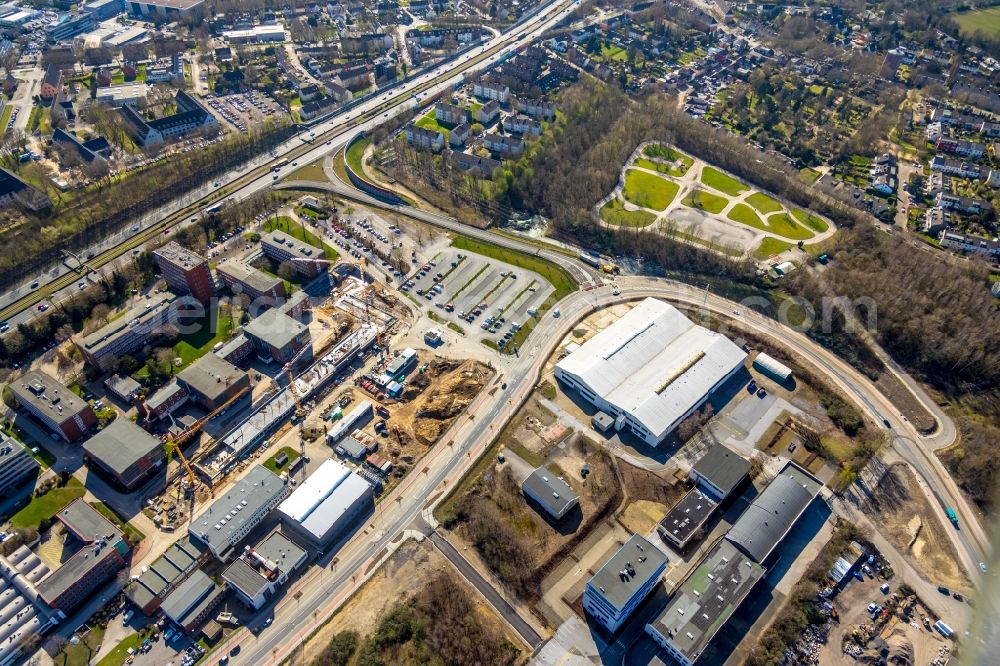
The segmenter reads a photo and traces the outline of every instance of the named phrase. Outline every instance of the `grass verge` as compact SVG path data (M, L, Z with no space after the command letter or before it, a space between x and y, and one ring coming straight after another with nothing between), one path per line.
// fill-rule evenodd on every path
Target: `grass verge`
M606 223L618 226L631 227L645 227L655 222L656 216L648 211L642 210L631 211L625 209L623 205L617 198L613 198L600 209L601 217Z
M300 453L292 447L283 447L262 464L264 467L274 473L279 474L283 471L291 467L294 462L300 457ZM283 452L287 457L287 461L283 464L279 465L277 459Z
M720 214L728 204L728 200L724 197L706 192L699 189L695 189L681 201L684 205L694 209L701 210L714 214Z
M765 260L776 254L783 252L791 248L794 244L771 237L765 237L755 251L755 256L759 259Z
M82 497L85 493L85 489L80 481L74 477L70 477L66 485L60 488L53 488L39 497L33 497L29 504L12 516L10 520L12 525L17 528L29 528L38 529L42 522L49 520L70 503Z

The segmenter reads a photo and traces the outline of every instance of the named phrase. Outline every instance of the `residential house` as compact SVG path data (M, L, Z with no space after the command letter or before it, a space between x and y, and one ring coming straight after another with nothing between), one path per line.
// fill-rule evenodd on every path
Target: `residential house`
M507 131L522 135L539 136L542 130L542 126L540 122L525 116L519 115L518 116L510 117L505 120L504 126Z
M510 91L508 86L504 85L498 81L490 78L485 78L473 84L473 94L478 98L488 100L496 101L502 104L506 104L510 97Z
M533 118L549 121L554 119L556 114L556 107L555 103L547 100L536 98L517 98L517 107L519 112Z
M438 131L425 128L412 124L406 126L405 133L406 139L409 144L421 149L428 149L436 152L444 147L444 137L442 133Z
M985 254L992 257L1000 256L1000 242L996 239L990 239L969 234L965 234L944 230L939 237L939 241L942 246L949 249L970 253L976 253Z
M467 122L467 111L463 108L443 102L439 102L435 107L435 117L438 122L454 126L460 125Z
M491 178L494 171L502 165L500 161L487 157L482 157L475 155L457 151L449 153L448 158L452 165L460 171L485 178Z
M0 168L0 207L8 205L17 205L34 212L51 208L51 201L45 193L24 181L10 171Z
M940 207L931 207L925 212L923 230L927 234L937 235L952 225L952 214L950 210Z
M475 118L477 122L483 125L488 125L498 118L500 111L500 106L498 102L494 100L488 102L475 111Z
M454 148L459 148L464 147L470 136L471 132L471 127L466 121L457 126L449 132L449 145Z
M489 133L484 136L483 145L493 153L504 156L515 157L523 153L524 147L524 141L516 137L502 136L495 133Z
M946 158L939 155L933 158L930 163L930 167L932 171L938 171L948 175L966 179L979 178L981 171L979 166L965 161L960 161Z

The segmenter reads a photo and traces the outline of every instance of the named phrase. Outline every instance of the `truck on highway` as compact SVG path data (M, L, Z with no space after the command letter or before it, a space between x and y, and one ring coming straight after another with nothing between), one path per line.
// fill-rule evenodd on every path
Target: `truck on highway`
M953 525L957 528L959 527L959 523L956 511L951 507L946 507L946 515Z
M582 262L603 272L609 274L617 273L619 269L614 263L603 261L600 257L596 257L589 253L580 253L579 258Z

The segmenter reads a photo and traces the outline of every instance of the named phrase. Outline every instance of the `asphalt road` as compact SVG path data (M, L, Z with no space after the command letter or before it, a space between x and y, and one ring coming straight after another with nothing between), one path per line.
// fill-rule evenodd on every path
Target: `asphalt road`
M479 572L475 567L471 565L449 541L434 531L429 537L434 546L458 569L462 576L474 586L488 601L493 607L508 623L532 649L536 649L543 643L543 639L533 627L520 616L514 608Z
M424 106L437 94L459 83L470 74L490 68L510 52L533 41L575 9L580 0L562 0L542 5L506 32L491 38L479 47L470 49L453 60L437 66L314 125L273 150L189 192L168 204L152 210L132 221L140 227L139 233L125 230L91 248L96 253L91 262L101 270L109 270L116 261L127 261L131 250L159 238L160 233L192 223L202 206L219 201L236 203L271 188L274 183L273 174L264 167L284 157L290 162L277 173L286 175L305 165L341 148L357 133L371 129L402 112ZM29 277L0 295L0 320L8 321L12 328L37 316L36 305L43 301L54 305L71 295L81 277L64 264L57 264L39 275ZM40 285L37 289L30 289L30 283L36 279Z
M475 400L464 417L460 419L405 481L380 503L374 519L337 553L339 573L328 582L326 574L314 572L301 579L275 610L274 625L255 636L248 633L235 640L243 648L233 663L278 663L345 600L376 567L389 545L398 540L411 521L425 509L429 510L451 490L531 392L543 364L558 343L583 316L611 304L652 296L690 307L703 307L720 317L774 339L795 352L859 402L872 418L887 418L895 429L911 428L867 379L827 350L797 332L725 299L668 279L638 278L619 278L617 296L610 285L576 292L559 303L561 317L546 316L538 325L518 357L498 357L498 377ZM914 454L908 457L920 476L934 480L939 475L924 456ZM507 392L493 391L501 380L508 384ZM288 601L294 594L300 598L294 603Z

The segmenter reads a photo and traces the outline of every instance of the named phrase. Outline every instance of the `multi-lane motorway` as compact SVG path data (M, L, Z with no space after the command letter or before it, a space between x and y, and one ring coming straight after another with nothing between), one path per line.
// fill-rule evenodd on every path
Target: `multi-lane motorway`
M404 111L423 106L436 95L461 81L463 77L487 69L512 51L533 41L575 9L580 0L559 0L541 5L510 29L444 63L313 125L272 151L189 192L169 204L151 211L131 223L140 227L138 232L123 232L110 241L94 248L94 256L86 262L94 270L105 269L130 252L155 240L163 233L187 223L206 206L220 201L239 202L269 188L273 185L271 166L282 159L290 162L279 173L287 174L341 147L358 132L367 130ZM35 314L34 306L43 301L56 303L70 294L83 276L61 264L0 295L0 321L8 321L12 326L30 320ZM39 287L32 290L30 283L37 279Z

